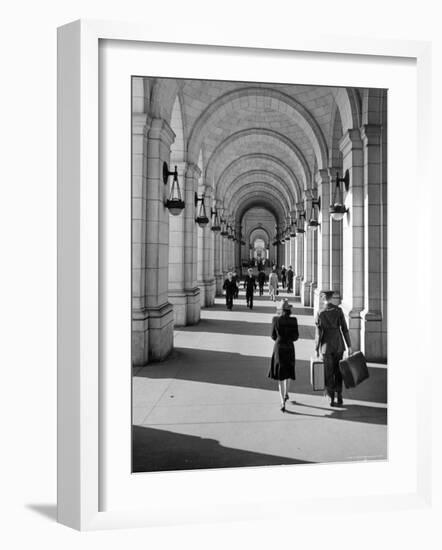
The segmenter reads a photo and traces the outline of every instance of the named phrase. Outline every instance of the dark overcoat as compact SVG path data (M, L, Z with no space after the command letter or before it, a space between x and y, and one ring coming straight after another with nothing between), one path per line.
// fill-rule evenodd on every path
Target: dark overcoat
M295 351L293 342L297 340L299 336L297 318L284 314L274 317L272 321L272 328L271 337L275 342L268 377L278 380L284 380L290 378L295 380Z
M349 332L343 311L340 307L329 303L323 310L318 312L315 321L316 327L315 348L323 354L334 354L339 355L343 353L345 349L344 342L344 338L348 347L351 347Z

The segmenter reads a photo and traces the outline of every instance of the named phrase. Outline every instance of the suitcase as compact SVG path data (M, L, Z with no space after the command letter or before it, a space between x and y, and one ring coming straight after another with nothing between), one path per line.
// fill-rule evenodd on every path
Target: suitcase
M325 387L324 365L323 360L317 357L312 357L310 361L310 380L312 387L314 391L324 391Z
M340 361L339 366L343 379L344 384L346 388L354 388L369 377L369 373L365 357L361 351L355 353L347 358Z

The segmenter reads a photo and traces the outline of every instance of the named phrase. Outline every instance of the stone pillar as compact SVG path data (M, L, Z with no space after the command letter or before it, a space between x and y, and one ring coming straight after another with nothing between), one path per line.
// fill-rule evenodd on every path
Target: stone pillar
M218 296L222 295L223 278L222 261L222 244L223 238L221 237L220 232L215 232L214 239L214 263L216 286L216 295Z
M362 324L361 331L361 348L368 360L376 362L386 362L387 358L386 338L384 338L387 328L383 316L383 285L384 271L383 258L384 254L383 235L383 182L381 150L382 146L382 130L380 125L364 125L361 129L361 133L364 155L364 195L365 199L364 212L364 307L361 313Z
M149 320L148 325L149 334L148 355L149 361L156 361L164 359L170 352L173 346L173 307L168 301L168 279L169 213L164 204L167 194L167 189L162 180L163 163L170 161L170 148L175 136L168 123L160 118L153 118L147 136L147 157L145 158L146 204L145 263L146 272L145 277L145 313Z
M358 351L361 347L361 313L364 307L364 168L362 142L359 129L351 129L341 138L340 147L343 157L343 171L349 170L350 176L350 187L345 199L345 204L349 210L343 221L343 297L342 306L348 320L353 349Z
M193 163L189 163L186 170L184 196L185 196L184 223L185 232L184 237L184 288L186 296L186 324L190 325L198 323L200 319L200 292L197 283L197 226L195 222L196 213L195 204L195 191L197 190L198 180L201 174L199 167Z
M198 247L198 254L202 256L198 258L198 264L200 272L198 274L198 285L200 289L200 298L201 306L210 306L214 304L215 290L215 280L213 271L212 254L212 249L213 233L210 228L210 223L203 228L197 227L199 244ZM210 205L212 201L212 188L207 186L205 189L206 212L210 217Z
M303 279L301 283L301 301L304 306L308 307L312 307L311 298L312 272L313 262L313 247L312 232L308 229L304 234L304 275Z
M296 273L296 256L297 258L296 251L296 237L291 237L290 240L290 264L288 264L292 266L294 272ZM295 287L295 282L294 285ZM294 291L295 293L295 288Z
M315 313L319 310L319 296L321 291L330 289L330 215L329 211L330 199L330 176L329 171L321 168L316 175L316 180L318 192L317 195L320 202L320 207L318 220L320 224L316 231L317 235L317 283L315 291L313 304Z
M295 273L295 283L294 288L295 292L295 296L301 296L301 289L302 283L304 276L304 234L298 233L296 236L296 252Z
M340 291L341 296L343 291L342 284L343 279L342 274L342 221L330 220L330 290Z
M146 198L147 188L144 168L146 160L147 146L147 137L150 126L150 121L146 113L134 113L132 120L132 245L132 360L134 365L145 365L149 359L149 324L148 311L146 307L146 228L147 206Z
M184 273L185 257L185 247L184 243L185 229L185 210L180 215L176 216L170 215L169 218L169 302L173 304L174 316L174 322L176 326L184 326L187 322L187 295L185 289L185 277ZM183 194L184 192L184 176L186 169L186 163L177 163L178 177Z

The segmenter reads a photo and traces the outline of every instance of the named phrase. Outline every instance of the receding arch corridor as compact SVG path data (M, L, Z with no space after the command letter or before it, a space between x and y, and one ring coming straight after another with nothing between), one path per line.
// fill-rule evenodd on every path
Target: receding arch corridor
M299 324L300 337L296 344L296 381L292 382L288 412L281 414L275 382L267 378L273 343L269 335L275 304L269 300L266 290L263 297L256 296L253 311L247 308L242 289L232 311L227 311L223 297L216 298L213 307L202 309L200 324L176 328L174 335L174 350L165 361L133 368L133 471L146 471L348 461L385 459L387 444L387 376L386 365L370 363L370 378L359 387L344 393L344 408L332 409L321 392L312 392L309 376L309 359L313 352L314 326L312 308L302 306L299 298L289 297Z

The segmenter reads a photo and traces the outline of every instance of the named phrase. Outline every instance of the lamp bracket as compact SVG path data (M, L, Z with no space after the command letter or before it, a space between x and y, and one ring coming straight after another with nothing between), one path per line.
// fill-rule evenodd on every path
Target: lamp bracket
M177 178L178 175L177 170L177 166L175 166L175 170L174 171L170 171L167 162L163 162L163 182L166 186L168 182L168 178L171 176L173 176Z

